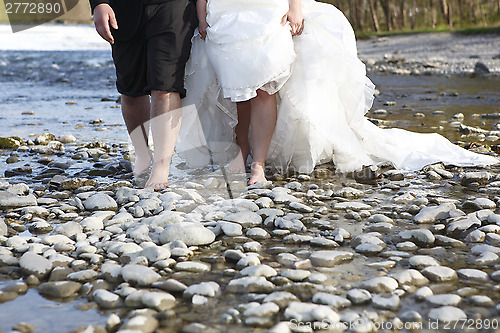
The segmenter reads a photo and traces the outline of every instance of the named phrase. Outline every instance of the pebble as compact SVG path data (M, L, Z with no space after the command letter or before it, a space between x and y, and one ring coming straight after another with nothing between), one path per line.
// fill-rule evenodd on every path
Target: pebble
M252 276L248 277L244 277L231 280L227 286L225 291L232 293L268 293L272 292L275 288L274 284L268 281L262 276Z
M82 286L82 284L76 282L70 281L55 281L53 282L46 282L39 285L38 289L41 295L48 297L55 298L61 298L76 297Z
M460 269L456 271L456 272L459 278L462 280L474 282L485 282L489 281L489 277L487 273L477 269Z
M337 310L351 306L351 301L348 299L341 296L331 294L322 292L319 292L314 295L312 299L312 303L327 305Z
M428 266L422 270L422 274L428 278L430 280L434 282L442 282L455 280L458 277L456 271L448 267L442 266Z
M368 290L355 288L350 290L347 293L347 298L353 303L351 304L357 305L364 304L370 302L372 297L371 293Z
M284 313L284 318L287 320L294 320L298 322L313 322L317 321L319 322L324 321L333 324L339 322L340 318L338 314L333 310L329 307L324 305L319 305L311 303L292 302L288 304L288 305Z
M261 276L267 278L273 277L278 275L277 271L273 268L267 265L261 264L262 265L257 265L249 266L245 268L240 271L240 275L245 276L254 276L256 277Z
M413 269L408 269L403 271L395 273L392 274L391 277L395 278L401 286L404 285L409 285L419 287L426 285L430 282L429 281L423 274L418 271Z
M97 303L99 307L106 309L111 309L119 307L121 304L121 298L117 295L107 290L103 289L97 289L93 294L93 300Z
M343 251L331 251L326 250L322 251L317 251L312 253L309 258L311 262L314 266L329 267L333 267L345 261L349 261L354 257L354 253Z
M166 225L164 229L160 235L160 241L164 244L168 243L172 241L179 240L183 241L186 245L191 246L196 245L194 246L204 245L212 243L215 239L215 234L211 230L198 223L183 222L179 223Z
M132 284L145 287L148 286L157 281L162 277L151 268L139 265L130 264L125 266L121 269L121 273L123 280Z
M428 315L429 319L434 320L438 320L444 323L455 322L467 320L467 316L464 311L456 307L452 306L445 306L430 310Z
M260 215L254 212L250 211L242 211L225 216L224 219L226 221L237 223L241 225L242 227L247 228L254 227L262 224L262 219Z
M412 230L404 231L399 234L400 238L406 241L411 241L420 246L431 246L435 243L435 238L431 231L427 229L420 229L416 230Z
M431 295L426 298L426 301L430 303L431 305L436 306L456 306L461 302L461 298L459 295L449 294L441 294L437 295Z
M147 292L142 295L141 300L143 305L149 308L159 311L164 311L172 309L176 305L176 301L175 297L168 293L164 292Z
M47 259L35 253L31 252L25 252L19 260L19 265L22 271L26 275L34 275L38 278L43 278L47 276L50 272L52 268L52 263Z
M108 195L104 193L96 193L85 200L83 204L86 210L93 211L116 211L118 207L116 202L113 198Z
M367 290L373 293L379 293L392 292L397 289L399 285L397 280L393 278L389 277L375 277L377 278L372 278L363 282L361 285L362 288Z
M440 265L438 261L434 258L430 256L426 255L415 255L409 258L409 264L413 267L417 268L418 269L422 269L429 266L438 266Z
M387 297L382 295L375 294L372 298L372 303L375 308L377 308L387 310L395 311L399 308L400 304L400 298L396 295L392 295Z
M456 209L455 204L451 203L444 203L440 205L433 207L426 207L422 208L418 214L414 218L414 222L418 224L434 223L436 221L445 219L449 217L450 211Z

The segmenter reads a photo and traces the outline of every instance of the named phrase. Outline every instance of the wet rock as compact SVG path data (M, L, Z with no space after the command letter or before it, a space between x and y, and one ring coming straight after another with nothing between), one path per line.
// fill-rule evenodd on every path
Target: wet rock
M211 281L209 282L202 282L198 284L194 284L186 288L183 292L183 297L187 298L191 298L195 295L198 295L208 297L214 297L219 293L220 289L220 286L215 282Z
M305 323L310 322L317 322L326 321L332 324L339 322L340 318L338 314L329 307L324 305L320 305L309 303L295 302L291 302L285 310L284 315L285 319L290 320L294 320Z
M275 276L279 273L273 268L267 265L255 265L253 266L249 266L240 271L240 275L245 276L261 276L267 278Z
M6 236L8 232L8 229L7 225L1 217L0 218L0 236Z
M436 207L426 207L422 208L418 214L414 218L415 223L422 224L429 223L433 223L438 220L447 219L450 215L450 211L455 210L456 208L455 204L451 203L444 203Z
M233 237L237 236L241 236L243 233L241 224L230 222L218 222L218 225L223 233L227 236Z
M280 309L283 309L287 307L289 303L293 302L297 302L300 300L295 295L287 291L275 291L268 295L263 299L263 302L272 302L278 305Z
M399 285L408 285L420 287L425 285L429 283L429 280L418 271L413 269L408 269L403 271L395 273L391 275L394 278L398 281Z
M487 183L491 178L491 174L489 172L483 171L479 171L477 172L466 172L462 174L460 174L460 183L465 186L466 186L472 183L476 183L483 184Z
M430 230L426 229L419 229L417 230L410 230L404 231L399 234L399 237L403 240L407 241L411 241L420 246L431 246L433 245L435 241L435 237Z
M462 280L474 282L485 282L489 281L489 277L487 273L477 269L469 269L465 268L467 269L461 269L457 270L458 277Z
M399 308L400 304L400 300L399 296L395 295L388 296L378 295L377 294L372 296L372 303L375 308L383 309L388 310L395 311Z
M226 291L232 293L268 293L272 292L275 288L274 284L268 281L264 277L258 276L260 277L246 277L235 279L230 281L226 288Z
M452 269L448 267L442 266L428 266L422 270L422 274L432 281L435 282L440 282L451 281L457 279L457 273Z
M461 301L461 297L457 295L453 294L440 294L438 295L432 295L427 297L426 300L429 303L434 306L457 306Z
M419 288L415 293L415 296L416 300L421 301L423 301L433 294L433 293L432 289L426 286L426 287Z
M83 232L83 228L79 223L73 222L67 222L56 226L54 230L54 234L64 235L65 236L69 238L71 238L78 234L80 234Z
M476 306L483 307L492 307L494 306L494 302L493 301L490 297L482 295L474 295L469 298L470 303L471 303Z
M241 225L245 228L254 227L259 225L262 224L262 218L257 213L249 211L242 211L244 212L239 212L227 215L224 218L225 221L233 222L237 223Z
M0 209L4 210L9 209L21 208L31 206L37 206L37 201L35 196L31 194L26 196L19 196L11 193L7 191L0 191Z
M112 309L120 307L122 303L120 297L116 294L104 289L97 289L93 294L93 300L97 303L99 307L106 309Z
M483 209L496 209L496 205L495 202L489 199L485 198L478 198L474 199L473 203L477 205Z
M88 270L84 270L72 273L67 276L68 279L74 281L78 282L83 283L89 282L94 280L97 278L98 274L97 272L91 269L86 269Z
M186 261L184 262L179 262L175 264L174 269L178 271L184 271L196 273L200 273L209 271L211 267L210 264L201 262L190 261Z
M304 204L297 202L293 202L288 206L292 209L298 211L302 213L311 213L314 211L313 208L310 207Z
M422 269L429 266L438 266L440 265L438 261L432 257L427 255L414 255L416 256L412 256L409 260L409 264L413 267L414 267L418 269Z
M351 306L351 301L348 299L340 296L322 292L319 292L314 295L312 299L312 302L317 304L321 304L330 306L338 310L339 309L345 308Z
M267 302L262 304L251 307L250 307L243 312L243 316L246 317L269 317L273 316L278 313L280 309L278 305L272 302Z
M372 206L359 202L339 202L341 203L336 203L333 208L339 210L350 210L355 211L368 210L372 209Z
M475 214L468 214L468 215L455 218L451 219L446 230L447 234L452 236L458 236L468 230L481 227L482 224Z
M121 273L123 280L132 284L140 286L149 286L153 283L159 280L162 277L152 269L148 267L133 264L129 264L122 268Z
M197 245L206 245L212 243L215 239L215 234L210 230L206 228L201 224L195 223L183 222L181 223L171 224L166 226L160 235L160 241L164 244L177 240L183 241L186 245L190 246Z
M399 285L396 279L389 277L376 277L363 282L361 285L362 288L374 293L380 293L391 292L397 289Z
M474 74L478 75L482 75L489 74L490 72L490 71L487 65L486 65L482 62L478 61L475 66L474 69Z
M71 281L55 281L51 282L42 283L38 288L40 294L47 297L54 298L62 298L75 297L83 285L79 283Z
M342 251L331 251L325 250L323 251L317 251L312 253L309 258L311 262L314 266L329 267L333 267L345 261L351 260L354 256L354 254L350 252Z
M0 137L0 149L14 149L18 148L23 145L24 145L24 141L20 138L16 137Z
M147 292L142 295L141 300L144 305L149 308L154 309L158 311L163 311L171 309L175 306L176 302L175 297L168 293L164 292Z
M108 195L104 193L97 193L87 198L84 202L84 206L86 210L93 211L116 211L118 208L116 201Z
M370 302L372 297L370 292L368 290L355 288L350 290L347 293L347 298L353 303L351 304L357 305L364 304Z
M56 137L52 134L48 133L44 133L36 138L35 140L35 144L40 145L46 145L51 141L55 141L56 139Z
M47 259L35 253L31 252L26 252L20 257L19 264L24 275L34 275L39 278L43 278L47 276L50 272L52 268L52 263Z
M59 136L57 140L60 142L64 144L71 143L76 141L76 139L73 135L69 134L65 134L67 135L63 135Z
M142 314L139 312L131 318L122 326L118 332L124 332L122 333L132 332L137 333L135 332L148 333L153 333L157 329L159 324L157 319L153 315L149 313Z

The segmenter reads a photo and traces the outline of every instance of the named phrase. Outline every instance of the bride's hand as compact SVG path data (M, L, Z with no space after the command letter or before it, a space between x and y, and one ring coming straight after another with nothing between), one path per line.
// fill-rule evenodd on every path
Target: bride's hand
M205 40L207 35L207 29L209 25L208 24L205 19L205 21L199 21L199 25L198 28L201 39Z
M283 16L281 24L285 25L287 21L290 23L291 31L292 36L299 35L302 33L304 26L304 19L302 14L301 3L300 1L295 1L291 0L290 3L290 7L288 12Z

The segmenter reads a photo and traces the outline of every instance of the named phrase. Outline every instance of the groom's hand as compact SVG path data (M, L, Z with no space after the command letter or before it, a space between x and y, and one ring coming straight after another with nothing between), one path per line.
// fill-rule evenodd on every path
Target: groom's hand
M108 4L101 4L96 6L94 10L94 21L96 29L100 36L111 44L114 44L114 39L111 33L110 26L114 28L114 29L118 29L118 27L114 11Z

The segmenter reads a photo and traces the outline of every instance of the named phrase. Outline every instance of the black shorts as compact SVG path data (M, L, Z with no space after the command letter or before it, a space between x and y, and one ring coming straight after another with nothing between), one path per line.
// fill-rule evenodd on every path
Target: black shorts
M127 96L136 97L150 94L152 90L175 92L179 93L182 99L186 93L184 86L185 66L190 54L192 37L197 24L196 8L194 2L189 0L172 0L160 4L143 6L143 11L140 24L135 34L129 41L116 41L112 47L112 54L116 69L117 80L116 84L119 92Z

